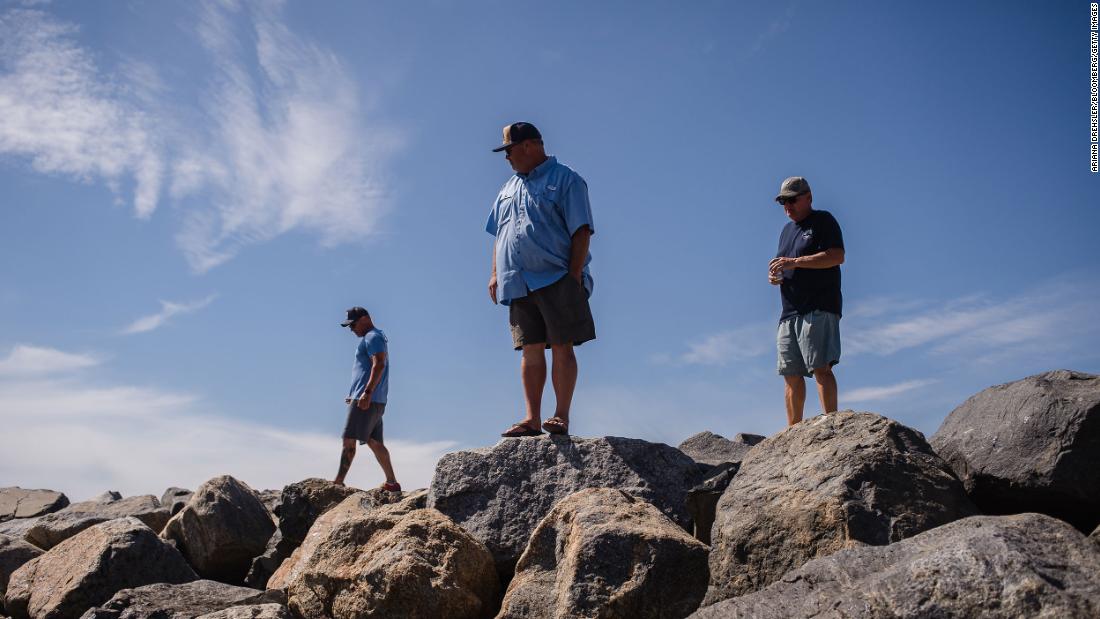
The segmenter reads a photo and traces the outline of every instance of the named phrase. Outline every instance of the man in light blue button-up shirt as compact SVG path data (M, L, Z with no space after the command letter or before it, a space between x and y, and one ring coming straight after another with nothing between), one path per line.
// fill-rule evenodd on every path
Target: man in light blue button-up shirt
M507 437L540 435L540 426L552 434L567 434L570 408L578 371L573 347L596 337L588 300L594 285L588 268L590 239L594 229L586 182L581 176L545 153L541 134L531 123L519 122L505 127L503 144L493 151L503 151L516 174L503 185L489 213L486 230L496 237L493 247L492 274L488 285L491 301L509 306L509 318L515 350L522 350L521 367L526 403L526 417L501 434ZM557 401L555 415L541 424L541 399L547 373L545 352L548 347L553 355L552 381Z

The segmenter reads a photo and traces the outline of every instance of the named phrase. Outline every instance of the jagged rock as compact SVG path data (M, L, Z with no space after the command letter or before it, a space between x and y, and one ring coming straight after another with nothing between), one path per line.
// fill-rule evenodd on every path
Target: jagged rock
M14 539L18 539L29 542L26 538L27 532L36 525L41 516L37 517L14 519L4 522L0 522L0 535L4 535Z
M0 608L4 607L2 603L11 574L26 563L42 554L42 550L22 540L0 535Z
M725 462L714 467L707 471L704 481L688 491L686 499L686 506L693 523L693 534L696 539L709 546L711 542L711 532L715 518L717 503L739 469L740 462Z
M77 617L87 609L104 603L120 590L155 583L184 583L198 578L178 551L136 518L129 517L98 524L68 539L16 570L9 581L6 599L6 610L16 619Z
M159 583L120 591L103 605L86 611L80 619L187 619L237 606L258 604L271 601L264 593L248 588L235 586L210 580L196 580L182 584L169 584Z
M1100 545L1100 526L1097 526L1097 528L1093 530L1091 534L1089 535L1089 539L1094 542L1098 545Z
M290 581L298 577L299 571L314 561L313 557L323 541L337 534L332 531L347 521L357 521L370 517L382 508L386 509L385 516L389 518L398 518L413 511L424 507L426 492L422 490L408 493L390 493L401 498L395 503L385 504L386 498L380 495L379 489L370 491L360 491L350 496L318 518L310 529L307 539L298 547L294 549L289 559L282 563L270 579L267 585L268 590L284 591L288 588Z
M189 490L176 487L169 487L163 494L160 500L161 505L169 509L170 515L174 516L177 513L186 505L193 493Z
M408 510L407 502L370 509L362 506L362 495L353 495L320 517L303 543L273 577L271 588L285 588L290 609L305 619L367 617L437 618L444 617L459 619L484 617L491 613L499 596L499 583L491 555L479 541L438 511L431 509Z
M196 490L186 506L169 520L162 533L166 539L174 540L188 561L202 577L232 583L241 583L246 574L253 558L263 553L268 540L276 529L266 508L251 488L230 476L224 475L208 480Z
M931 440L932 445L954 470L979 508L990 515L1037 511L1069 521L1086 534L1100 522L1100 376L1058 369L1014 382L989 388L971 397L948 416Z
M683 618L697 608L707 590L708 579L707 546L693 538L655 507L620 490L595 488L575 493L560 501L538 525L517 565L497 619L528 619L568 617L597 617L608 619Z
M279 528L284 538L293 543L300 544L317 518L325 512L353 494L361 491L350 487L336 484L330 481L318 478L310 478L287 486L281 491L281 500ZM371 496L377 496L381 504L388 502L397 502L390 499L398 494L379 491Z
M363 491L317 478L311 478L286 486L282 492L278 529L268 542L264 553L253 560L248 574L245 579L245 585L263 589L270 577L301 543L318 517L351 495ZM365 492L368 501L377 506L400 501L404 498L404 494L375 489Z
M280 604L263 604L259 605L238 606L197 617L196 619L294 619L292 614L285 607Z
M278 522L281 505L281 490L271 489L266 490L257 491L257 495L272 517L273 521Z
M712 533L714 542L710 562L712 588L707 597L708 603L758 590L811 559L857 544L884 545L977 512L956 476L932 450L919 432L876 414L846 411L815 417L791 427L754 447L720 500Z
M169 518L169 510L162 507L154 495L137 496L117 499L111 495L105 495L96 500L72 504L61 510L41 517L26 533L26 540L46 550L96 524L123 517L132 516L143 522L155 532L161 531Z
M108 490L89 501L91 502L108 503L120 500L124 497L120 492Z
M692 615L693 619L744 618L765 619L825 617L872 618L977 617L1014 619L1019 617L1086 618L1100 617L1100 552L1069 524L1038 513L1012 516L976 516L953 522L886 546L866 546L843 551L811 561L761 591L706 607Z
M750 443L756 435L737 434L741 441L732 441L709 431L704 431L690 437L681 443L678 448L698 463L715 466L728 462L740 463L757 441Z
M5 487L0 489L0 523L11 519L35 517L59 510L69 505L69 499L62 493L50 490L34 489L24 489L17 487Z
M440 510L488 546L503 580L507 580L536 526L556 502L577 491L593 487L609 487L621 489L653 504L687 531L692 524L685 506L686 492L703 479L695 463L680 451L667 445L620 437L582 438L563 436L537 439L503 439L493 447L448 453L439 460L429 489L428 506Z

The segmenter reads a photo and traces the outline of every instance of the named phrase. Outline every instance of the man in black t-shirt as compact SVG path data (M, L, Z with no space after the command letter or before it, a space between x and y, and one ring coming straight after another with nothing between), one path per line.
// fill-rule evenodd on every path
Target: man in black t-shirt
M786 380L785 397L788 425L801 422L806 395L804 376L814 376L823 413L837 411L837 383L831 367L840 360L840 342L839 323L842 307L840 264L844 263L844 247L840 226L829 212L811 209L812 196L808 182L803 177L790 177L783 181L776 199L791 220L781 232L777 256L769 262L769 283L780 286L783 309L777 334L778 372Z

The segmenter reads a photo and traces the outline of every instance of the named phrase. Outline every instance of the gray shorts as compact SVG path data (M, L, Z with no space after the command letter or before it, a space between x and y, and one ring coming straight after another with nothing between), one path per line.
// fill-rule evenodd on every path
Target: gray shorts
M343 439L357 439L360 444L365 444L370 438L379 442L383 442L383 417L386 403L371 402L367 410L360 409L356 401L352 401L349 405L347 420L343 434Z
M549 286L528 292L527 296L511 301L509 316L514 348L519 351L524 345L539 344L551 345L566 344L579 345L595 338L594 324L585 287L568 274Z
M812 376L813 369L836 365L840 361L841 348L839 324L840 317L834 313L815 310L810 313L789 318L779 324L777 336L778 362L778 374L786 376Z

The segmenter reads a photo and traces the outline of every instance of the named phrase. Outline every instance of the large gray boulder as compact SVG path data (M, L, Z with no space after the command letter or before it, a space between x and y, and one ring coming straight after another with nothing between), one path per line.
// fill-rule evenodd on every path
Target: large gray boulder
M708 588L707 546L693 538L655 507L621 490L594 488L577 492L560 501L538 525L517 565L497 619L552 619L560 617L599 617L605 619L634 619L683 618L697 608Z
M620 437L586 438L556 436L536 439L506 438L492 447L448 453L439 460L429 489L428 506L443 512L489 547L503 580L509 578L534 529L558 501L580 490L599 487L618 488L653 504L687 531L692 525L685 506L686 492L703 478L696 464L680 451L667 445Z
M198 578L178 551L136 518L129 517L98 524L68 539L16 570L11 577L5 599L6 609L14 619L54 619L78 617L87 609L104 603L120 590L156 583L182 583Z
M885 545L977 512L957 478L917 431L873 413L839 412L812 418L793 426L757 445L742 463L741 468L720 499L712 532L713 548L710 559L712 590L708 594L707 603L756 591L810 560L858 544Z
M11 574L23 565L42 554L42 550L20 539L13 538L0 534L0 610L3 606L2 602L6 592L8 582Z
M993 514L1032 512L1046 513L1067 521L1087 533L1100 523L1100 376L1059 369L981 391L952 411L932 438L930 443L959 476L972 498L983 512Z
M867 546L845 550L811 561L761 591L706 607L692 615L693 619L743 618L772 619L835 617L876 619L881 618L972 617L1015 619L1021 617L1042 617L1054 619L1093 618L1100 616L1100 552L1069 524L1038 513L1012 516L976 516L953 522L886 546Z
M388 492L378 488L364 491L317 478L311 478L287 486L283 489L280 504L278 529L268 542L264 553L253 560L244 582L248 586L263 589L271 576L302 542L318 517L353 494L362 493L364 503L375 507L402 501L412 493Z
M438 511L430 509L410 509L410 501L379 507L365 506L363 495L353 495L318 518L305 541L272 577L269 588L285 591L290 609L296 614L307 619L332 619L377 617L477 619L491 614L499 595L499 583L492 558L485 546Z
M5 487L0 489L0 522L20 518L28 518L38 516L59 510L69 505L69 499L62 493L50 490L36 489L24 489L17 487Z
M159 583L120 591L104 604L86 611L80 619L188 619L237 606L246 606L270 601L268 596L251 588L240 587L209 580L196 580L182 584L171 584Z
M755 445L762 441L765 437L749 434L737 434L733 441L709 431L704 431L690 437L681 443L678 448L698 463L715 466L728 462L740 463L751 449Z
M42 516L26 533L26 539L37 546L47 550L78 533L96 524L123 517L132 516L141 521L155 532L161 531L169 518L169 510L161 506L157 498L152 495L145 495L116 499L111 495L98 500L76 503L56 512Z
M169 520L162 533L163 537L174 541L188 561L202 577L229 583L242 582L254 557L263 553L269 539L275 531L275 526L267 509L250 487L227 474L207 481L196 490L186 506Z
M13 539L19 539L27 542L26 536L30 529L34 527L41 516L38 517L14 519L4 522L0 522L0 535L4 535Z

